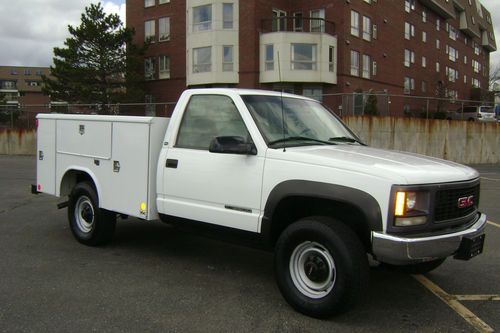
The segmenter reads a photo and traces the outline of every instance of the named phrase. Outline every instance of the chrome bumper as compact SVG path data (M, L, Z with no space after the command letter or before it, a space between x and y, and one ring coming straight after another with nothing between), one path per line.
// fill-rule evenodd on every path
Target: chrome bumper
M464 236L475 236L483 234L487 220L486 214L480 214L479 218L470 228L458 232L427 237L417 238L408 238L395 236L377 232L372 232L372 239L373 253L376 259L382 262L398 265L408 264L431 260L438 258L444 258L453 255L458 249Z

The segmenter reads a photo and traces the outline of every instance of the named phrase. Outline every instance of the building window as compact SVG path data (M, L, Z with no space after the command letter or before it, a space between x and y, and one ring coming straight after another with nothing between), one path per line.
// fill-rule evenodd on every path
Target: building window
M324 9L320 9L316 10L311 10L310 13L311 22L310 23L310 28L311 32L324 32L325 27L324 25L325 13Z
M233 54L233 46L223 46L223 66L222 70L225 72L232 72L234 67Z
M311 98L316 100L322 102L323 98L323 91L322 87L304 87L303 90L303 96Z
M372 37L373 39L377 39L378 33L378 29L376 24L373 24L372 27Z
M359 52L352 50L351 51L351 75L354 76L359 76Z
M441 22L439 18L437 18L436 21L436 30L439 31L440 31L440 22Z
M202 31L211 30L212 28L212 5L205 5L201 6L193 7L193 31Z
M149 21L145 21L145 41L148 42L154 42L156 37L155 36L155 21L153 20L147 20Z
M467 84L467 77L468 76L464 75L464 84Z
M438 72L439 74L440 70L440 63L438 62L436 62L436 72Z
M407 22L405 22L405 39L410 40L411 38L411 37L415 36L415 26Z
M422 22L425 22L423 23L427 22L427 13L424 9L422 12Z
M362 77L366 79L370 79L371 60L371 57L368 55L363 55L363 64Z
M170 18L168 17L163 17L158 20L159 27L159 41L166 41L170 40Z
M436 49L440 49L440 41L438 38L436 41Z
M405 0L405 11L408 13L410 13L411 10L415 10L415 0Z
M480 73L481 67L480 63L477 61L473 59L472 62L472 66L475 73Z
M351 10L351 34L359 37L359 13L355 11Z
M457 40L458 36L458 32L453 26L449 25L449 38L455 41Z
M410 67L411 65L411 63L415 63L415 54L413 51L406 49L405 48L404 55L404 63L405 67Z
M233 3L224 3L223 6L223 29L233 29L234 14L233 7Z
M422 67L426 68L427 64L427 61L425 56L423 56L422 59Z
M211 47L203 47L201 48L194 48L193 51L193 73L197 73L210 72L212 71L212 56Z
M170 59L169 57L165 55L161 55L159 58L159 79L169 79L170 77Z
M415 90L415 81L414 79L409 77L405 77L404 80L404 93L406 94L410 94L412 90Z
M155 0L145 0L144 3L144 7L150 7L155 5Z
M147 80L151 80L155 79L155 59L153 58L145 58L144 61L144 67L145 79Z
M334 68L335 68L334 64L334 60L335 52L334 46L330 46L329 49L329 70L330 72L334 72Z
M371 18L367 17L368 16L363 16L363 39L367 41L370 41L371 39L371 31L372 29Z
M31 70L29 69L24 69L24 75L31 75Z
M316 70L316 44L304 44L292 43L291 48L292 46L291 59L291 66L292 70Z
M265 45L265 70L268 71L273 71L274 69L274 48L273 44L269 44Z
M38 76L41 76L42 74L42 70L36 70L35 74Z
M159 0L159 4L161 4L170 3L170 0Z
M422 31L422 42L426 43L427 41L427 33L424 31Z
M450 46L448 48L449 60L453 62L456 62L458 58L458 50Z
M294 19L293 21L294 27L294 31L303 31L303 16L302 12L295 12L293 15Z
M426 93L427 89L427 85L426 81L422 81L421 86L421 91L424 93Z
M286 29L286 12L278 9L273 9L273 16L272 31L276 32L277 31L285 31Z
M376 76L377 74L377 62L373 61L372 62L372 76Z

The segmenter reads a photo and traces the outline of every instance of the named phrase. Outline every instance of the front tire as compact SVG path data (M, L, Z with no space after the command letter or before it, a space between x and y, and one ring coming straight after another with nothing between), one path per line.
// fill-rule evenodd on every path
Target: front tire
M116 223L116 214L100 208L98 202L98 197L94 188L89 182L81 182L74 187L70 195L68 209L68 217L70 228L74 237L82 244L93 246L102 245L110 242L113 235Z
M353 231L340 222L329 218L320 216L304 218L294 223L284 230L277 243L275 257L275 273L279 289L286 300L293 308L302 313L312 317L323 318L348 310L360 299L368 285L369 266L364 248L359 239Z

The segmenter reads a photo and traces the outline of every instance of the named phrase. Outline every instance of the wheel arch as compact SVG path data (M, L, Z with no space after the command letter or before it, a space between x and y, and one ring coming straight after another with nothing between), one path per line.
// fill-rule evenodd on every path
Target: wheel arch
M262 236L266 242L273 246L284 229L293 222L303 217L315 215L323 215L338 219L352 229L360 238L367 250L371 250L371 231L383 231L381 208L375 198L369 194L361 190L339 185L318 182L298 180L290 180L278 184L270 193L265 206L261 227Z
M96 191L98 198L102 197L101 196L101 187L94 173L90 170L76 166L67 168L64 173L59 184L59 192L58 196L66 196L70 194L73 188L77 183L85 181L89 181Z

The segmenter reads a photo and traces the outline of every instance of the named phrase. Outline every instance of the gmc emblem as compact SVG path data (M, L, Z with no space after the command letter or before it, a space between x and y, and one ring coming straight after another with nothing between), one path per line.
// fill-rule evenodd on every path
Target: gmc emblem
M457 205L459 209L461 209L469 207L473 205L474 203L474 196L470 196L468 197L463 197L458 199L458 205Z

